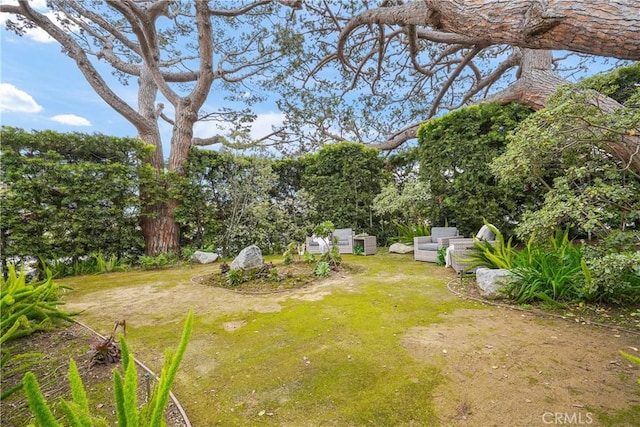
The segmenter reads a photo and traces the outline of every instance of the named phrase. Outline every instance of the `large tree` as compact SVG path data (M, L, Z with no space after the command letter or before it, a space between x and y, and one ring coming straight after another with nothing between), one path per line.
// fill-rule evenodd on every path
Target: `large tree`
M465 105L486 100L505 103L516 102L538 109L544 107L546 98L573 73L594 74L588 68L606 57L627 60L640 60L640 15L638 2L633 0L609 2L594 0L577 1L531 0L500 1L496 0L419 0L410 2L386 0L368 8L362 3L307 6L324 19L308 22L307 43L312 39L316 49L307 51L300 80L286 80L281 88L286 95L282 101L282 109L293 113L292 124L304 129L313 124L319 125L317 139L351 140L370 143L379 148L391 150L414 138L419 125L432 118ZM610 143L611 152L633 168L640 169L639 140L637 132ZM619 103L605 96L597 96L589 101L610 113L620 107ZM334 43L326 36L332 32L340 33ZM336 78L335 64L340 64L340 78Z
M637 1L558 0L422 0L405 3L401 0L358 1L320 0L173 1L113 0L98 1L50 0L48 6L59 13L57 20L35 10L24 0L14 5L0 4L0 12L12 13L20 18L7 26L21 34L29 25L41 28L57 40L101 98L134 125L141 139L157 148L152 162L161 181L165 169L159 121L166 120L173 128L167 169L180 175L190 146L229 141L229 134L194 139L193 125L205 116L232 122L234 136L246 135L246 115L227 110L208 112L201 110L207 98L234 87L245 93L241 85L249 78L283 67L273 80L258 80L261 85L282 92L281 108L290 118L292 132L270 135L284 142L311 140L316 143L332 139L374 143L378 148L395 149L414 137L419 124L443 112L487 98L504 102L516 101L538 108L555 88L565 82L550 50L570 51L583 55L595 55L630 60L640 60L640 18ZM177 200L153 193L142 225L148 254L177 250L179 229L173 216ZM98 63L105 63L124 80L137 78L139 98L135 107L116 94L100 74ZM609 144L611 152L632 168L640 169L639 130ZM608 112L620 107L618 102L600 95L591 100Z
M145 250L149 255L179 250L179 227L173 215L178 201L169 195L170 180L166 179L165 169L181 176L191 146L234 142L219 133L205 138L195 138L193 128L197 120L212 119L230 123L236 136L245 134L252 115L247 111L234 111L226 108L211 112L203 111L206 98L238 89L246 91L240 84L251 76L259 75L282 56L278 39L278 32L271 29L271 20L283 21L292 8L300 7L296 0L258 0L241 4L234 2L196 1L192 2L117 0L99 1L51 0L46 3L55 14L41 12L34 9L27 0L19 0L16 5L0 4L0 11L16 15L7 22L7 27L22 35L27 28L39 27L60 43L63 52L73 60L89 84L104 101L133 125L141 139L156 148L151 163L156 170L158 182L166 192L142 190L147 207L141 226L145 237ZM101 72L105 64L127 85L131 79L137 81L138 95L137 103L130 103L106 82ZM162 119L172 126L170 153L163 153L160 126ZM250 101L255 99L250 96L243 99Z

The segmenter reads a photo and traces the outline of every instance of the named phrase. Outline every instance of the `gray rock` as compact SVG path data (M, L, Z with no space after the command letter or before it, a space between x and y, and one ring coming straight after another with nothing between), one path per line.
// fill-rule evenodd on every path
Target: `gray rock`
M511 273L509 270L504 269L500 269L478 268L476 271L476 283L483 298L492 299L502 298L503 296L501 292L505 287L508 284Z
M219 257L220 256L216 253L199 251L195 251L192 257L193 261L200 264L206 264L215 262Z
M392 253L404 254L409 253L413 253L414 249L413 245L411 245L400 243L393 243L389 248L389 252Z
M251 246L244 248L233 261L230 266L231 270L258 268L262 267L263 263L263 257L261 251L259 247L255 245L251 245Z

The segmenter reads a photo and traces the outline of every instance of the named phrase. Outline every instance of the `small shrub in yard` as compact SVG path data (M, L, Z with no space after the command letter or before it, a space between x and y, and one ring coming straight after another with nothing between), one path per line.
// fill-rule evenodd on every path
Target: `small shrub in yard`
M140 265L145 269L156 269L161 268L168 264L169 260L165 254L160 254L156 256L148 256L144 255L139 257Z
M316 258L314 254L307 252L305 252L304 257L304 261L309 264L310 264L316 261Z
M486 241L475 239L474 244L476 249L475 253L469 256L470 268L475 267L481 267L511 269L515 258L517 254L517 250L513 247L511 238L505 241L503 234L494 226L485 221L485 225L495 234L495 243L491 243Z
M318 276L319 277L327 277L330 275L331 269L329 263L325 261L321 261L316 264L316 265L313 271L314 275Z
M640 302L640 251L620 253L599 254L591 250L585 258L584 266L585 276L585 286L583 291L585 299L592 301L620 304L634 304Z
M236 286L240 284L244 281L244 272L240 269L230 269L227 274L227 278L228 284L232 286Z

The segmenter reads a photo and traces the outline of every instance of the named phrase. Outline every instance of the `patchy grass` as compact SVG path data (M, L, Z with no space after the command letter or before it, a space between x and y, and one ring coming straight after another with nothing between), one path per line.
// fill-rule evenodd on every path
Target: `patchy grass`
M372 257L344 256L345 263L358 267L303 287L267 295L241 293L202 284L201 279L219 271L219 265L169 268L164 270L80 277L64 280L75 289L65 297L69 309L84 310L79 319L105 334L116 320L127 319L128 344L151 369L160 371L164 349L172 346L180 332L180 320L191 307L196 315L192 338L173 388L194 425L450 425L466 417L472 426L512 420L515 414L528 416L527 421L538 421L545 410L565 410L566 401L549 392L548 384L562 385L574 363L590 363L580 375L600 370L620 383L609 386L611 407L599 414L620 417L637 414L637 405L625 409L614 389L634 384L635 372L622 363L607 364L618 355L618 349L633 346L633 339L591 330L577 333L575 345L594 348L600 359L573 361L562 338L564 329L581 325L548 319L548 327L522 314L487 307L452 296L445 285L456 277L452 271L428 263L414 262L411 255L396 255L380 252ZM515 398L518 389L508 383L526 384L526 378L535 378L535 401ZM478 401L496 392L495 402L518 406L497 414ZM601 388L585 389L591 381L579 384L585 398L596 399ZM504 365L514 368L497 383L493 378ZM407 348L406 335L429 338ZM550 360L557 354L567 355L561 367ZM636 386L628 391L630 402L637 398ZM526 364L532 358L538 358L534 369ZM595 339L608 345L592 347ZM439 346L442 342L449 353L443 353ZM278 257L267 260L277 264Z
M422 263L410 262L407 256L380 255L375 257L344 257L347 264L360 265L352 271L341 270L338 280L331 278L297 292L279 294L279 306L262 308L254 301L265 296L234 295L225 309L213 310L201 301L195 309L196 319L193 336L174 388L194 425L250 425L262 423L297 425L397 425L408 424L431 425L438 423L432 403L433 389L444 381L439 363L425 363L411 358L399 343L401 335L409 328L442 321L440 315L471 304L449 297L445 285L448 278L443 269ZM140 311L127 313L130 347L153 368L160 363L163 349L172 343L179 332L178 320L188 309L189 300L181 304L180 295L186 287L196 287L204 300L220 296L228 298L228 291L193 282L190 277L201 277L217 273L215 267L202 266L69 279L65 282L76 289L66 298L69 302L85 300L97 307L96 300L106 291L126 292L151 283L175 296L170 303L147 293L144 297L154 303L140 303ZM112 310L111 302L103 300L115 317L91 308L80 319L92 325L109 324L127 311ZM224 329L229 322L240 322L244 326L231 330Z

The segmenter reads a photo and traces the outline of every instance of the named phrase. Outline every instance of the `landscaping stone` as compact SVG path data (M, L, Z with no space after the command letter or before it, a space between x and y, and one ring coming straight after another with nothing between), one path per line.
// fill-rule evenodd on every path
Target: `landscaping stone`
M216 253L199 251L195 251L192 257L193 261L200 264L207 264L215 262L219 257L220 256Z
M504 297L501 292L509 282L510 271L505 269L500 269L478 268L476 271L476 283L483 297L489 299L496 299Z
M251 245L251 246L244 248L233 261L229 267L233 270L242 269L261 268L264 262L263 257L261 251L259 247L255 245Z
M389 248L389 252L392 253L404 254L413 252L415 248L411 245L400 243L393 243Z

